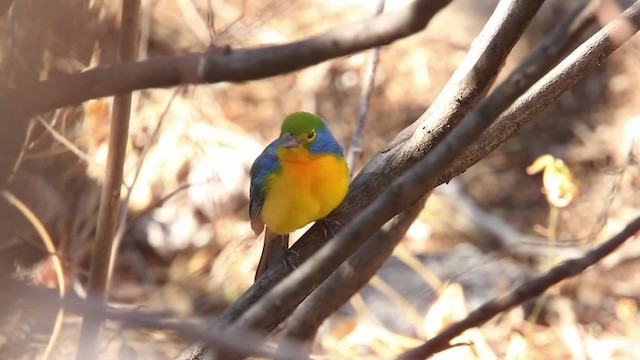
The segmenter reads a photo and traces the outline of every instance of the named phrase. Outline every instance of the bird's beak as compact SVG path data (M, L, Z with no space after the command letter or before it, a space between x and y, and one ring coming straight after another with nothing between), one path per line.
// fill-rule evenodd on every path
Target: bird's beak
M280 140L280 144L279 142L280 147L287 148L294 148L298 146L299 145L299 141L290 133L285 133L281 135Z

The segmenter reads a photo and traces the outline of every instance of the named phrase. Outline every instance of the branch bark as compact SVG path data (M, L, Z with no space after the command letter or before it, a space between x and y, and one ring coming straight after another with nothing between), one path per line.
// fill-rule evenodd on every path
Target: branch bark
M350 191L342 205L330 215L331 220L341 224L349 222L356 214L368 205L390 184L392 180L423 157L427 150L434 146L478 101L491 85L510 51L543 1L501 2L465 59L445 88L428 111L410 127L401 133L364 168L351 185ZM231 323L244 313L287 274L288 270L281 266L272 269L265 274L217 319L211 328L222 327ZM326 241L326 233L316 225L292 246L302 259L306 259L318 250ZM287 302L287 310L272 314L271 319L263 322L264 327L272 327L284 318L285 314L303 299L284 298ZM177 359L200 359L206 352L201 342L188 347ZM424 142L407 142L420 125L423 125L421 138ZM358 247L367 238L363 238L350 249L343 249L344 257L333 269ZM310 292L319 281L306 290Z
M351 140L345 159L347 163L349 171L349 177L351 180L356 172L356 162L361 160L362 151L361 140L371 97L374 88L376 72L379 60L380 48L376 47L369 50L368 58L363 77L360 99L358 107L358 111ZM384 10L385 0L378 0L375 16L379 16Z
M379 231L369 240L345 263L321 285L298 307L287 321L287 332L284 337L291 340L308 341L312 339L323 320L344 303L368 281L382 263L378 263L379 256L386 260L397 243L392 235L390 240L379 241L382 235ZM560 59L584 32L588 28L595 23L596 17L597 1L585 0L563 19L563 20L522 63L516 71L528 71L536 78L542 77L553 65L560 61ZM358 261L366 258L366 261Z
M87 300L103 306L108 292L110 262L116 227L120 210L120 195L123 179L123 171L128 135L129 122L131 107L131 93L115 96L112 110L105 178L102 190L96 232L95 244L92 255L87 296ZM135 59L137 53L139 34L139 24L140 0L124 0L122 10L122 24L119 48L121 61L129 61ZM77 360L97 358L99 340L103 318L95 313L84 313L77 356Z
M482 325L496 315L524 302L529 299L539 295L552 286L563 280L577 275L598 262L611 253L640 230L640 217L637 217L619 233L596 248L590 251L582 257L566 261L550 270L546 273L526 282L508 294L486 303L470 313L466 318L451 325L438 335L429 340L424 344L403 354L399 359L403 360L426 359L451 346L450 341L468 329Z
M310 349L299 346L294 349L290 348L288 344L297 344L312 341L321 323L350 299L357 292L362 288L392 254L394 249L423 208L429 195L426 195L419 201L387 223L380 229L307 298L298 306L286 323L287 330L284 337L285 342L280 344L276 353L276 358L280 360L286 358L306 359L310 353L295 352Z
M358 215L332 239L292 273L285 278L248 310L230 327L229 331L237 332L250 328L267 328L278 322L314 288L334 271L351 254L379 228L392 217L409 207L436 185L437 177L458 155L490 125L493 120L524 92L536 80L519 73L512 75L475 109L440 143L431 150L428 155L397 179L362 212ZM531 19L542 2L533 7L532 1L513 1L514 8L518 8Z
M525 118L518 122L521 127L583 77L599 64L613 51L637 31L638 21L638 6L636 2L620 19L613 22L583 45L540 82L499 120L497 124L505 124L507 119L517 118L515 110ZM349 219L348 212L357 212L367 204L367 200L375 196L378 185L376 179L383 179L394 175L394 166L402 167L396 162L389 161L389 153L402 152L398 149L412 149L406 145L406 135L400 134L395 144L379 154L365 169L356 180L352 192L342 207L332 214L331 218L342 223ZM250 289L220 317L215 325L219 326L231 322L241 314L286 274L284 268L276 268ZM491 139L499 138L503 135L493 127L482 139L489 139L489 144L485 147L473 145L480 151L467 151L464 156L451 163L443 174L437 175L437 184L447 181L485 156L502 141L496 142ZM304 253L303 259L310 254L304 251L312 252L321 245L313 242L322 240L322 231L314 227L293 247L300 253ZM535 72L513 75L513 82L525 78L529 81L536 79ZM386 175L368 177L367 169L373 174L377 166L377 171ZM544 93L543 89L548 89L550 93ZM365 194L363 189L368 189Z
M93 69L40 82L8 91L0 96L0 113L28 116L66 106L77 104L90 99L114 95L147 88L175 86L183 84L213 83L226 81L239 82L270 77L294 71L334 58L355 53L376 46L383 46L422 30L436 13L448 4L450 0L417 0L401 10L382 15L367 21L339 27L317 36L283 45L240 49L222 48L212 48L204 52L175 57L162 57L139 62L129 62Z
M453 89L458 88L461 93L448 99L450 107L457 103L469 108L478 101L484 89L490 86L508 53L517 40L517 36L505 38L488 36L499 31L515 36L522 33L528 22L526 14L531 18L536 8L534 2L519 2L517 6L498 8L492 18L501 19L487 25L481 36L484 41L476 41L471 55L463 61L468 71L490 75L473 77L461 73L450 82L451 93L455 93ZM425 135L423 144L416 143L410 144L406 142L410 132L404 130L392 143L367 164L351 185L349 194L340 207L329 216L332 222L346 224L359 212L372 202L391 182L397 176L416 163L424 153L424 149L431 147L441 139ZM230 324L287 274L285 267L276 267L268 272L219 317L217 325ZM294 244L293 248L304 260L315 253L326 241L326 233L321 226L314 226L299 240ZM453 118L430 118L441 123L440 127L445 130L447 122L452 127ZM425 120L421 118L412 127L420 125ZM484 49L492 49L485 53Z
M458 175L483 158L516 133L557 99L566 91L575 85L589 73L603 62L615 50L634 35L640 27L640 1L636 1L633 5L597 33L593 35L532 87L499 117L490 128L459 157L455 160L439 179L439 183L443 183Z

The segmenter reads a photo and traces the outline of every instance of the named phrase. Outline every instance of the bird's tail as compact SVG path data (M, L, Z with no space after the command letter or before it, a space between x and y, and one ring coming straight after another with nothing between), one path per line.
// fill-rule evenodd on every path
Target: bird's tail
M289 235L279 235L272 232L268 229L266 229L262 254L256 271L255 280L256 280L265 272L270 268L284 262L285 250L287 250L289 246Z

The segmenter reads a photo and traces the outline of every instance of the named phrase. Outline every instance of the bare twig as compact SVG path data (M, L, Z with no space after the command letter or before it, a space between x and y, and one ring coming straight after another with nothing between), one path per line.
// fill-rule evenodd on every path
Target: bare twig
M182 16L182 19L202 46L208 46L210 43L210 34L208 26L201 16L192 0L178 0L177 4Z
M463 192L461 183L457 178L452 180L445 186L439 187L438 191L447 196L453 203L457 210L472 220L474 224L481 228L488 233L495 237L500 250L518 259L524 259L538 263L548 260L549 252L549 247L545 239L530 235L524 234L519 231L503 219L486 211L474 202L472 198ZM562 259L580 256L584 253L582 250L571 248L554 248L555 255Z
M451 0L417 0L400 11L385 14L363 22L339 27L318 36L284 45L238 49L225 48L175 57L161 57L138 62L131 62L93 69L80 73L59 77L5 92L0 98L0 113L29 115L48 111L60 107L77 104L87 100L146 88L174 86L182 84L213 83L226 81L237 82L259 79L295 71L334 58L358 52L374 46L383 46L422 30L435 13L448 4Z
M515 71L528 71L537 74L538 78L542 77L546 73L554 66L559 63L561 59L576 43L584 34L587 29L596 24L597 12L599 6L601 2L597 0L584 0L568 14L564 18L552 32L547 36L543 40L537 48L529 54L525 60L521 63Z
M287 331L284 337L294 343L311 341L324 320L346 302L363 287L389 257L410 226L420 213L427 199L427 195L411 207L386 224L377 232L306 299L298 307L293 313L287 322ZM281 344L276 354L291 354L292 350ZM297 358L301 359L308 354L297 353Z
M379 60L379 47L374 47L369 52L369 57L363 79L357 117L354 130L346 157L351 179L355 175L356 157L360 158L362 154L362 150L361 139L366 117L368 111L370 99L374 88L376 71ZM378 0L375 16L379 16L384 10L385 0Z
M2 196L11 204L19 210L32 225L40 237L52 259L53 266L55 271L58 284L60 299L64 298L66 290L66 286L62 264L61 260L58 254L54 244L46 228L29 207L23 202L10 192L6 191L2 191ZM44 360L48 359L52 352L61 331L64 315L64 311L61 307L58 311L52 333L42 358Z
M134 224L138 221L143 217L148 214L153 210L163 205L167 201L182 191L186 190L193 186L200 185L204 185L204 183L200 184L196 184L186 183L187 184L182 184L160 198L154 201L148 206L143 210L135 214L130 220L127 225L124 231L125 234L130 231Z
M94 160L87 154L80 149L63 135L57 131L48 123L40 116L36 116L37 121L48 131L55 140L59 142L68 149L80 159L87 163L89 165L94 166L103 171L104 171L101 165Z
M599 246L591 250L582 257L566 261L554 267L546 273L526 282L508 294L486 303L470 313L466 318L451 325L440 334L432 338L422 345L403 354L400 359L404 360L417 359L425 359L449 347L451 340L466 330L483 324L496 315L524 302L529 299L541 294L553 285L563 280L579 274L611 253L640 230L640 216L630 223L619 233Z
M96 232L96 237L92 255L87 300L100 305L104 303L108 292L109 276L109 267L115 232L119 213L121 185L123 180L123 170L128 138L129 119L131 108L131 93L116 96L113 103L111 127L104 184L102 190ZM120 61L130 61L135 59L138 47L140 0L124 0L122 11L122 27L120 35ZM97 357L98 345L103 318L93 313L87 313L84 317L80 335L79 347L75 359L92 359Z
M602 209L589 234L585 242L590 244L602 230L607 223L609 211L613 203L617 196L625 174L629 167L633 166L635 161L634 159L633 146L630 146L627 156L627 163L622 168L618 170L614 179L611 184L610 188L605 201L604 201Z
M552 103L563 93L572 87L587 74L602 63L611 53L638 31L640 24L640 2L636 1L632 6L583 44L541 79L496 120L489 130L458 158L451 165L438 181L442 183L464 171L466 167L474 164L484 157L517 132Z
M136 170L133 179L127 188L127 193L121 204L119 217L114 238L114 243L111 250L111 260L109 266L109 273L108 277L110 280L114 266L117 252L123 239L127 229L129 229L126 223L129 201L147 155L149 150L157 139L160 129L169 110L175 98L183 88L178 86L174 91L159 118L156 125L147 142L140 153L138 161L136 165Z
M180 316L167 312L161 312L137 309L137 306L114 304L110 305L104 304L100 306L92 302L80 299L71 294L61 299L55 295L51 289L31 286L20 280L9 277L0 277L0 285L3 290L20 295L25 298L33 299L39 305L39 309L58 309L78 313L92 313L96 316L114 321L126 326L144 328L155 330L166 330L175 332L178 336L192 340L198 340L202 341L212 348L232 352L245 351L251 348L251 352L266 357L274 356L274 350L265 348L262 344L262 337L254 333L247 333L242 337L233 337L220 331L205 331L205 327L196 321L184 320L175 320ZM292 348L297 350L297 344L287 344Z
M25 155L30 143L31 134L35 124L35 122L32 118L29 122L26 132L23 144L18 155L16 159L7 180L8 183L12 183L21 165Z

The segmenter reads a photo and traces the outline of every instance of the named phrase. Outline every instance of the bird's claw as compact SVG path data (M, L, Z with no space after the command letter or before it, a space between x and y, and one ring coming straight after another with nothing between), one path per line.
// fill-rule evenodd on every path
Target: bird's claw
M293 270L297 268L297 267L300 263L300 256L295 250L288 248L284 248L283 251L283 260L285 268L288 269Z
M334 219L328 218L324 218L317 221L321 223L321 224L325 232L325 237L329 238L335 236L338 231L342 228L342 224L338 221Z

